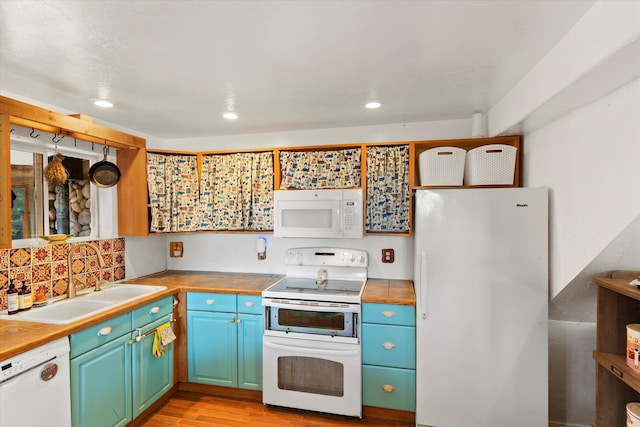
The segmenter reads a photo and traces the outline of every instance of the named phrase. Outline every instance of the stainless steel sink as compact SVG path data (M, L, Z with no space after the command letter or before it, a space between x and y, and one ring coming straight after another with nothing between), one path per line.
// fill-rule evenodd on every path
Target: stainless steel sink
M163 286L154 286L123 284L105 285L101 291L80 295L75 298L62 300L51 303L43 307L35 307L28 311L9 316L5 313L0 314L0 318L14 320L18 320L56 324L68 324L130 302L143 297L154 294L167 288Z

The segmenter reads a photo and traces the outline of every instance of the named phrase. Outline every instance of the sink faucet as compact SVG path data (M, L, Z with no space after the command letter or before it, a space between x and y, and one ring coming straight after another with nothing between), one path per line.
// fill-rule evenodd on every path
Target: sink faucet
M102 268L106 265L103 257L98 247L92 243L86 242L80 242L70 247L68 256L68 260L69 282L67 289L68 298L70 299L76 297L76 288L75 284L73 280L72 259L73 253L76 248L80 247L85 246L94 250L97 255L100 268ZM98 280L95 287L95 291L100 291L100 281Z

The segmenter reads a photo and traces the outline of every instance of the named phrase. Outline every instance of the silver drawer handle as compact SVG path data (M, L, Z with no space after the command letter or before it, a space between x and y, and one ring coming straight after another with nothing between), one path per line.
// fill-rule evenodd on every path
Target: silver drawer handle
M396 313L392 310L385 310L382 312L383 316L384 316L388 318L394 317Z
M381 388L382 390L387 393L391 393L395 391L395 387L393 385L389 384L385 384L381 386Z
M390 342L386 342L382 343L382 345L386 350L390 350L396 347L394 343Z
M154 306L152 309L151 307L150 314L156 314L160 311L160 307L158 306Z
M211 305L215 303L215 300L213 299L208 299L204 302L208 305Z
M254 302L252 301L247 301L243 304L247 307L251 307L254 306Z
M112 332L112 328L111 326L107 326L102 328L98 331L98 336L104 336L108 335Z

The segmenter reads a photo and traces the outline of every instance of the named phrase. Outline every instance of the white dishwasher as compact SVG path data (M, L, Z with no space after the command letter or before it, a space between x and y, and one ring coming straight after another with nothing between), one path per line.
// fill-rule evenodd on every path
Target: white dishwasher
M65 337L0 362L0 427L39 427L43 426L60 427L71 427L69 343L68 337Z

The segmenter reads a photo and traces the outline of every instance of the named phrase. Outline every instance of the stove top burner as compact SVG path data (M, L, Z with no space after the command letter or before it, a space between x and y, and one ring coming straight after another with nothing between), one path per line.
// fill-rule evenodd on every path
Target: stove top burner
M289 292L305 294L321 294L344 295L351 295L355 296L359 295L364 284L363 281L332 279L328 279L323 283L318 283L315 279L307 278L296 278L286 277L268 289L273 292Z
M297 248L288 250L286 257L287 273L286 277L263 291L262 296L281 299L312 300L330 302L339 302L360 303L367 275L368 256L365 251L351 249L333 248Z

